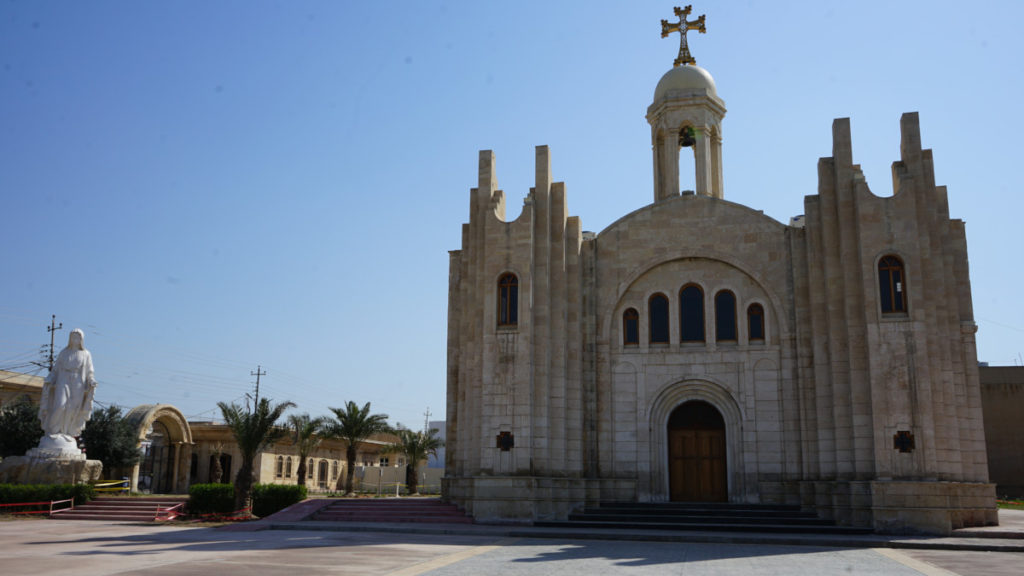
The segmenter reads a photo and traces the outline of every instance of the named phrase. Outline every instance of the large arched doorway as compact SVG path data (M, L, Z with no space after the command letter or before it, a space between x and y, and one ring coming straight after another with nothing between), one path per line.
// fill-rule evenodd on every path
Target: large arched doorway
M728 493L725 420L719 411L709 403L702 401L689 401L679 406L672 412L668 424L668 444L670 501L711 502L728 500Z

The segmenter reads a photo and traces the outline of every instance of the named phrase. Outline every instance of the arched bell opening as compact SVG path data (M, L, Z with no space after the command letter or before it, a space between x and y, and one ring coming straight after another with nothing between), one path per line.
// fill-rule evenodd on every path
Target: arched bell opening
M697 177L696 148L698 135L697 131L693 126L685 125L679 131L676 159L678 164L679 184L679 192L683 194L693 192L697 189Z
M667 426L669 471L669 496L671 501L686 502L728 502L728 474L726 424L722 414L710 403L699 400L684 402L671 413Z

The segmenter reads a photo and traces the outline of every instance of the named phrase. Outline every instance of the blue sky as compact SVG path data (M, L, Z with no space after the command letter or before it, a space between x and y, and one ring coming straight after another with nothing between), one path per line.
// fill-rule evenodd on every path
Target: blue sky
M676 56L679 40L660 38L660 18L672 19L672 3L570 2L2 2L0 6L0 233L0 368L14 368L36 359L52 313L63 324L58 347L72 327L84 328L100 382L97 400L129 407L154 402L174 403L188 416L213 416L216 402L238 400L253 389L251 372L262 365L261 393L316 415L352 399L409 426L444 417L448 250L458 249L480 148L496 151L498 176L514 219L533 179L534 146L550 145L554 178L566 183L570 213L595 232L652 200L650 133L644 116L657 82ZM784 221L803 212L803 196L816 193L816 159L831 154L831 122L836 117L851 117L854 153L876 195L891 195L890 164L898 158L900 114L919 110L924 146L934 150L937 183L948 185L951 215L966 220L980 359L995 364L1021 363L1024 310L1016 301L1024 274L1011 258L1018 257L1020 144L1024 2L735 2L696 3L693 14L707 14L707 35L689 34L696 61L711 72L728 110L723 126L725 197Z

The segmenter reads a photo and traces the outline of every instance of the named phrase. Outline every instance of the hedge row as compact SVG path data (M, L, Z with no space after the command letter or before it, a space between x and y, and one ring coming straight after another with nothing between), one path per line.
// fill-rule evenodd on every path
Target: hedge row
M209 514L229 514L234 512L234 486L230 484L195 484L190 486L189 495L188 510L190 514L196 515ZM303 500L308 496L306 486L269 484L256 484L253 488L253 515L260 517L265 517Z
M234 498L234 486L230 484L192 484L189 489L189 499L187 507L190 514L229 514L233 512Z
M277 512L293 504L303 501L307 496L307 488L303 485L255 484L253 492L253 514L259 517L265 517Z
M82 484L35 485L31 484L0 484L0 504L9 504L29 502L57 501L74 498L76 506L95 498L95 490L92 485ZM18 511L24 509L15 507L1 507L0 513Z

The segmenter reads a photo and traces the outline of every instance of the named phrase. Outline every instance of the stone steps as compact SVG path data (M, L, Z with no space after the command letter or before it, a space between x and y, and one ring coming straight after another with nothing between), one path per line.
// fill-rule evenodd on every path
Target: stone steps
M318 521L349 522L404 522L427 523L472 523L472 519L459 510L457 506L443 503L437 498L400 498L396 499L338 499L318 512L310 519Z
M657 503L608 503L571 514L566 521L538 521L533 525L544 527L631 529L725 531L783 533L848 534L871 534L871 529L836 526L832 521L819 518L812 512L803 511L797 506L714 503L661 504Z
M61 510L54 514L51 518L69 520L94 520L152 522L157 520L158 511L167 509L179 504L187 503L187 497L161 496L159 497L100 497L81 505L77 505L73 509ZM180 509L175 511L178 515L184 512ZM165 513L161 519L166 519Z

